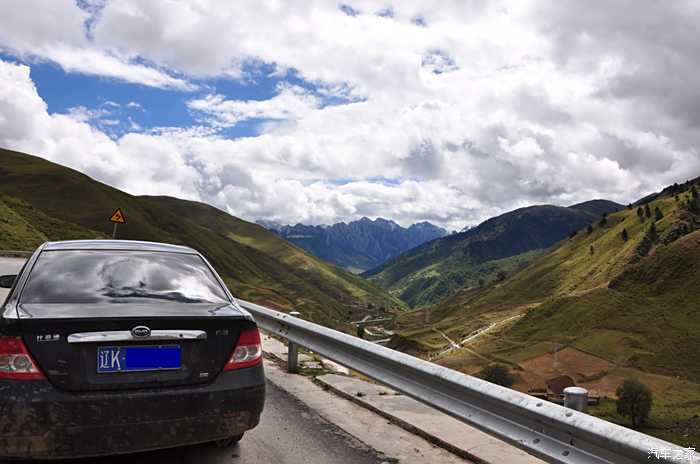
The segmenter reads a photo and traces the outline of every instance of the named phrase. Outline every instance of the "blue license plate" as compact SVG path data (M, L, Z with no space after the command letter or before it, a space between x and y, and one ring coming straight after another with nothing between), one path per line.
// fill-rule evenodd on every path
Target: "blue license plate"
M161 345L157 346L116 346L98 347L97 356L97 373L103 373L145 371L168 370L180 369L181 365L181 347L178 345Z

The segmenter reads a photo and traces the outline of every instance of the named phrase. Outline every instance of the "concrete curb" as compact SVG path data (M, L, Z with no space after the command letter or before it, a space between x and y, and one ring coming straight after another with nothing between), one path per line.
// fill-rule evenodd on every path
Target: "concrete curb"
M324 420L333 424L358 441L378 453L382 464L418 462L441 464L466 464L470 462L387 420L361 405L351 402L316 383L309 376L286 373L285 363L268 352L265 356L266 362L266 376L268 381L303 403Z
M339 397L384 419L389 423L449 454L456 458L480 464L494 464L504 462L523 464L544 464L542 461L512 446L446 415L433 410L419 401L398 393L392 389L353 376L327 370L322 375L313 370L305 374L302 362L300 372L294 376L306 377L312 384L334 396ZM286 346L280 341L266 334L263 341L265 357L286 371Z
M324 381L316 376L313 381L323 388L354 403L375 413L407 431L423 438L429 442L450 452L464 459L472 461L476 464L493 464L465 450L455 446L430 433L423 430L383 410L372 405L365 401L360 397L349 394Z
M30 258L33 253L34 252L22 251L14 251L10 250L12 251L0 251L0 257L19 258Z

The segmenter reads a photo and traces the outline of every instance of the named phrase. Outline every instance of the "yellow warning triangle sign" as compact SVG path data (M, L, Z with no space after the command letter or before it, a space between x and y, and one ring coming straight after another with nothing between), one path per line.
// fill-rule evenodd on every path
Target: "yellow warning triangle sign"
M121 208L117 208L115 212L112 215L109 220L111 222L123 224L127 223L126 222L124 214Z

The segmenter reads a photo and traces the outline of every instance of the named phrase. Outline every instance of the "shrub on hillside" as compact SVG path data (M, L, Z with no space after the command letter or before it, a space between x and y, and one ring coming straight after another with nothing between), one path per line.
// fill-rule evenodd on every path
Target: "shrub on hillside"
M658 233L656 227L654 223L652 223L647 232L647 235L652 242L654 242L659 239L658 238Z
M626 242L627 241L629 240L628 232L627 232L626 228L624 228L621 234L621 236L622 240Z
M492 364L483 369L478 375L482 379L502 386L509 387L513 385L516 381L516 377L510 373L508 367L500 364Z
M607 213L603 213L603 214L599 222L599 226L602 227L604 227L607 223Z
M664 217L662 212L658 206L657 206L655 210L655 220L658 221L662 219Z
M649 387L635 379L627 379L617 388L617 412L624 417L630 418L633 427L642 424L648 419L653 401L653 395Z

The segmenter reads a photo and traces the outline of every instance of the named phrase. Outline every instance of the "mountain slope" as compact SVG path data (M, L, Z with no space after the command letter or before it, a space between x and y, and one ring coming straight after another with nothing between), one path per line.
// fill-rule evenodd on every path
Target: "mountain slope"
M566 374L594 395L603 398L600 405L589 408L589 413L626 425L628 421L616 414L614 400L617 388L626 378L637 378L652 389L655 398L650 421L641 431L684 446L691 446L700 440L700 222L699 178L693 186L686 184L649 197L642 204L649 205L649 215L637 206L609 215L604 224L596 223L591 234L584 231L563 242L505 281L481 288L466 288L437 305L412 311L397 318L393 347L429 357L439 363L472 374L493 363L507 364L519 379L515 387L523 391L546 388L546 379ZM448 338L460 347L454 349ZM662 213L657 221L656 208Z
M658 207L664 216L656 222L653 216L640 218L637 208L626 209L609 215L604 225L596 223L590 235L584 231L558 245L537 259L524 269L506 280L483 288L465 288L441 303L425 309L408 313L398 319L412 335L430 332L430 328L424 327L425 313L442 330L460 339L461 332L483 325L484 321L515 313L528 315L512 327L523 333L540 333L548 324L536 318L547 317L544 309L566 307L574 301L583 302L593 310L596 305L588 301L599 294L608 295L613 302L620 294L633 293L642 300L676 293L700 296L700 285L694 286L698 273L693 263L699 238L700 210L689 209L687 203L692 197L689 186L680 194L677 202L673 193L660 196L649 205L652 212ZM572 322L582 323L578 318L562 319L561 333L572 332L573 338L583 335L578 329L571 331ZM593 318L584 322L588 325L604 326L605 322ZM696 311L700 311L700 300L688 302ZM657 233L649 233L652 223ZM623 230L627 232L627 241L623 237Z
M427 222L414 224L407 228L402 227L394 222L380 218L374 220L364 217L359 220L346 223L339 223L329 226L311 226L300 224L293 226L281 226L265 222L266 226L282 237L318 257L324 260L354 271L363 271L378 266L387 260L427 241L446 235L446 231Z
M14 249L24 242L23 248L29 248L46 239L105 237L111 234L111 224L106 220L116 207L122 207L128 223L118 227L118 238L159 241L189 245L203 253L223 276L235 295L286 310L294 308L310 319L330 325L338 326L351 317L351 312L364 312L370 307L400 307L401 302L361 279L309 256L263 228L246 222L203 204L170 198L133 196L98 182L78 172L33 156L0 149L0 191L4 207L12 210L14 219L12 229L17 229L17 215L30 225L12 233Z
M623 208L619 205L603 199L569 208L547 205L522 208L488 220L474 228L426 243L403 254L372 270L365 272L363 276L394 294L414 308L437 302L465 286L474 287L515 272L530 262L545 250L574 232L583 228L597 219L599 210L606 212Z
M480 289L464 289L438 305L401 316L398 323L402 328L401 339L419 351L438 349L442 343L433 329L441 330L450 338L459 339L492 322L518 316L493 338L486 337L478 352L506 358L521 357L516 352L526 345L530 354L536 353L532 347L544 342L572 345L621 365L663 374L670 374L700 381L700 255L700 203L693 198L689 185L676 201L674 193L658 196L649 205L652 212L658 207L664 216L660 219L639 217L636 207L609 215L605 224L596 224L592 233L582 232L562 243L504 282ZM695 202L693 208L687 205L689 200ZM627 241L623 237L623 230L627 232Z

